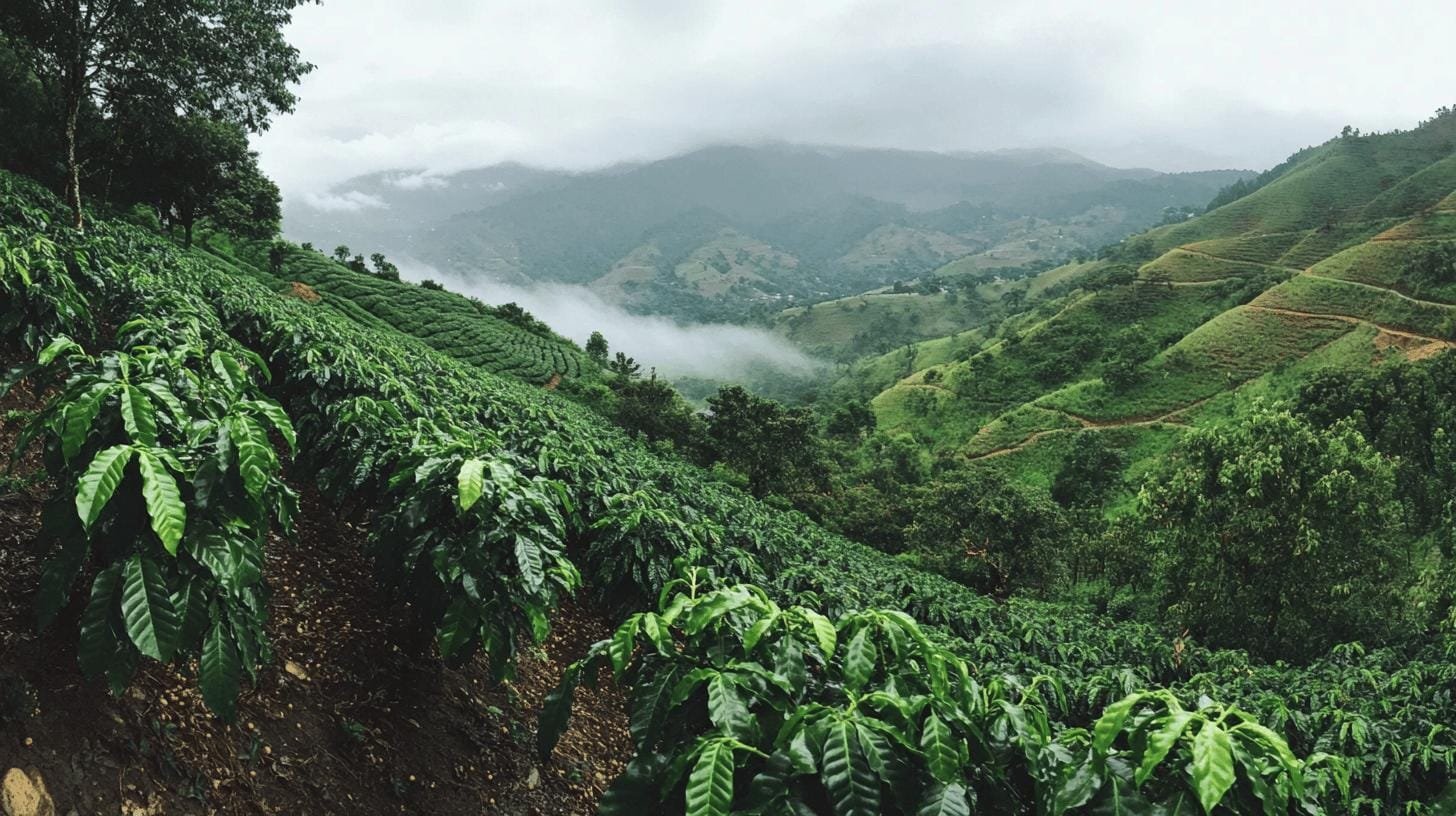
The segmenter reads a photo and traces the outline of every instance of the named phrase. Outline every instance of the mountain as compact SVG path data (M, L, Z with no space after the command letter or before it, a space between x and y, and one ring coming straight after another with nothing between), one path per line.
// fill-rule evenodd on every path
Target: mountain
M1331 369L1366 370L1395 360L1424 358L1456 345L1456 114L1446 112L1412 130L1366 135L1351 133L1299 152L1269 172L1231 188L1203 215L1128 238L1091 263L1066 265L1016 283L1026 308L973 308L952 333L860 360L836 386L841 396L869 397L881 427L1041 483L1047 482L1079 432L1097 430L1128 456L1130 474L1159 455L1186 429L1225 420L1253 399L1289 397L1315 373ZM945 312L943 293L903 294L898 309L929 316Z
M1180 174L1108 167L1063 150L961 154L784 145L712 147L654 162L577 175L533 170L512 165L438 177L397 171L347 181L313 203L354 208L321 214L298 202L287 208L288 235L328 247L338 240L373 241L355 249L382 249L460 274L516 283L552 281L586 285L638 312L737 319L912 278L958 259L982 257L994 265L1065 259L1160 222L1169 208L1200 207L1223 187L1253 175L1236 170Z

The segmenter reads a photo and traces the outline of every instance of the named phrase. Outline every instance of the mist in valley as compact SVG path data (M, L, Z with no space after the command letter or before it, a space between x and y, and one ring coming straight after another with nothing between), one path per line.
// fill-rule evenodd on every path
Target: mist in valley
M609 342L611 356L620 351L635 359L646 373L651 367L667 378L696 378L724 381L743 381L763 373L765 369L795 378L808 378L823 370L828 364L809 356L779 336L761 328L719 323L685 323L665 316L633 314L584 286L555 283L539 283L523 286L450 272L407 257L397 261L402 278L415 282L432 280L455 292L477 298L490 305L515 302L558 333L583 345L594 331L600 331Z

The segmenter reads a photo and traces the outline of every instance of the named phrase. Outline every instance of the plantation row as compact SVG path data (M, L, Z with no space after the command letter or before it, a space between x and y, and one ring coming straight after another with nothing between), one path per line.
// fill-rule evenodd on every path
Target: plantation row
M556 375L576 378L592 367L581 350L564 339L536 334L479 310L469 300L452 293L434 290L351 270L317 253L294 249L287 253L281 274L285 280L305 283L324 295L326 302L366 325L384 325L422 340L431 347L495 373L543 384Z
M55 202L11 177L0 177L8 310L24 312L3 326L38 349L58 334L88 335L83 307L54 308L58 291L85 292L110 321L125 325L113 350L91 358L63 343L50 356L73 374L126 381L100 398L92 431L71 432L93 409L69 386L46 414L59 485L80 485L73 502L84 528L93 508L150 519L151 536L95 540L101 565L120 564L121 604L97 607L115 641L161 660L200 649L204 693L224 713L229 680L267 656L233 610L256 584L257 549L268 526L287 527L291 502L276 478L276 455L254 431L266 421L285 440L287 423L253 385L270 369L265 391L296 420L300 463L339 504L372 509L370 552L433 633L441 655L458 660L482 649L501 677L507 675L519 644L544 638L555 603L582 582L607 599L660 600L657 612L635 614L587 663L607 661L632 689L633 731L640 753L608 804L643 811L637 796L667 796L672 810L714 814L751 807L752 792L781 790L799 804L840 813L968 812L975 800L1053 813L1109 801L1158 803L1172 813L1223 803L1234 812L1286 812L1293 803L1321 796L1326 813L1343 811L1337 784L1349 773L1356 808L1389 810L1440 794L1452 766L1455 670L1449 642L1414 652L1340 653L1305 669L1252 665L1239 653L1212 652L1142 625L1112 622L1025 600L999 604L823 531L796 514L772 510L684 465L652 456L574 405L461 364L417 342L359 326L129 230L97 224L85 238L53 231L56 262L26 279ZM167 393L127 379L143 367L114 355L150 355L149 344L174 363L148 363L184 393L154 397L167 419L153 442L132 391ZM177 434L188 411L208 412L227 433ZM679 558L708 564L724 585L690 570L684 583L673 583ZM216 558L194 542L211 523L227 533ZM1212 703L1181 707L1201 695L1237 704L1282 733ZM1344 754L1347 763L1294 760L1283 740L1301 754ZM564 688L541 731L555 734L568 696ZM144 452L181 477L167 496L157 469ZM209 616L191 618L193 581ZM99 502L105 480L126 501ZM781 799L761 803L760 813L792 806ZM225 486L219 503L205 487L213 479ZM1130 693L1161 684L1177 695ZM591 680L585 665L571 679Z

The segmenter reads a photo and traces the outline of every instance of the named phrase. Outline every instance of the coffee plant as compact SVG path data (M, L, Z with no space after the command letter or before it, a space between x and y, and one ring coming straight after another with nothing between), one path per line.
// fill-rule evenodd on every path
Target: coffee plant
M522 631L538 644L549 633L549 615L561 597L578 587L580 575L564 554L565 523L559 508L570 504L562 484L543 477L527 475L524 461L499 447L489 435L468 436L422 422L412 447L391 480L384 499L389 509L375 519L370 549L392 584L405 590L419 615L434 625L440 655L458 661L483 648L498 679L508 676Z
M1279 736L1241 712L1205 701L1188 710L1169 692L1135 692L1109 707L1089 730L1056 728L1051 717L1062 707L1059 689L1049 679L981 678L959 657L932 643L916 622L899 610L861 610L832 622L805 606L781 607L757 586L717 584L708 570L694 566L664 588L659 611L634 614L569 670L542 713L539 748L547 756L567 723L574 688L606 667L631 689L631 732L638 752L603 802L602 813L682 813L691 816L725 816L730 813L915 814L969 814L974 810L1060 814L1095 805L1117 812L1213 813L1220 806L1234 812L1289 813L1292 806L1311 810L1330 775L1321 756L1302 763Z
M45 512L42 534L56 545L45 567L36 605L42 627L49 624L67 603L88 559L96 570L80 620L79 662L86 675L104 675L117 691L126 685L141 656L165 662L184 655L199 655L199 682L206 702L221 715L231 718L243 674L252 675L269 654L264 625L263 549L269 529L289 530L298 499L280 478L280 464L270 433L292 446L294 429L281 408L260 393L256 380L267 375L257 358L220 349L208 351L198 330L139 317L117 329L117 349L91 356L69 337L58 337L43 349L31 374L38 382L61 381L61 385L23 434L17 454L31 444L40 444L46 469L58 487Z

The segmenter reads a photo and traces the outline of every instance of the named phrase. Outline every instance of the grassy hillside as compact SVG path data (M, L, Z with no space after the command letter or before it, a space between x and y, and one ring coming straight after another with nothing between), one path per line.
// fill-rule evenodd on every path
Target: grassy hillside
M1411 131L1339 138L1304 152L1203 215L1123 241L1100 263L1135 270L1134 282L1098 287L1099 272L1066 267L1041 277L1067 276L1071 284L1043 287L1031 315L1007 321L973 353L957 361L920 364L903 356L851 368L878 385L890 371L902 376L871 402L883 429L911 434L934 449L958 452L1003 469L1025 460L1021 476L1044 482L1060 458L1037 450L1088 428L1106 431L1130 456L1130 474L1165 448L1141 442L1204 422L1218 412L1203 413L1236 394L1290 393L1300 378L1327 366L1363 368L1387 359L1424 357L1449 347L1456 338L1456 282L1447 260L1456 244L1456 116L1445 114Z

